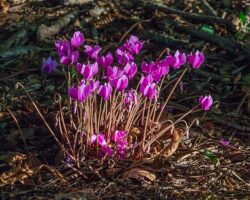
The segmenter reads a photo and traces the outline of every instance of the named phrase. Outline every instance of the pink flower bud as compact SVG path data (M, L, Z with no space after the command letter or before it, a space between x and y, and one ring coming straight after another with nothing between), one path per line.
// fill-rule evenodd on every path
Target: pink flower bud
M84 78L88 79L89 80L93 78L93 76L97 74L98 72L98 65L96 61L95 63L91 64L86 64L88 65L77 63L77 68L78 72L82 74Z
M71 39L71 42L72 46L77 47L79 47L82 43L83 45L84 39L84 38L83 34L79 31L77 31L77 33L76 31Z
M108 100L110 98L112 91L113 90L111 85L109 84L111 83L104 83L104 85L101 85L98 90L98 95L102 97L104 100Z
M192 53L187 56L188 62L192 65L194 69L199 69L202 63L204 62L205 58L202 52L196 51L196 53L194 54Z
M200 107L201 105L202 110L206 110L205 111L209 110L213 103L213 99L212 99L211 95L206 96L202 97L204 96L200 96L199 101Z

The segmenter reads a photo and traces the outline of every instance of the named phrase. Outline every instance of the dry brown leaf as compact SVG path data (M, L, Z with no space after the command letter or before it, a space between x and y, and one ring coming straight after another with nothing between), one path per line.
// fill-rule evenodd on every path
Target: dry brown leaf
M3 10L3 13L5 13L9 10L10 4L5 0L0 0L0 10Z
M130 169L123 174L122 179L126 179L133 178L138 179L142 180L140 179L145 179L145 178L151 181L155 181L156 177L157 176L153 173L144 169L138 168L132 168Z
M14 183L19 182L24 183L25 180L41 171L43 169L47 170L48 171L57 178L61 180L61 181L65 181L63 175L54 168L50 166L42 164L41 161L34 156L32 155L26 155L19 153L16 152L9 155L9 157L7 160L9 164L11 167L11 169L1 174L0 175L0 186L11 184L13 185Z
M115 168L110 168L105 170L105 174L109 177L112 176L116 176L122 169L117 167Z
M173 155L177 149L178 147L183 134L183 131L180 129L175 129L173 133L170 136L171 141L169 145L165 148L164 149L161 153L160 155L164 157L166 159Z

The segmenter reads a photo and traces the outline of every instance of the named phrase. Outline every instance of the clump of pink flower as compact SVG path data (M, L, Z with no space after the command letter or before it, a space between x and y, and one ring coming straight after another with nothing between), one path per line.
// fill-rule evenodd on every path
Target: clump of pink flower
M119 158L126 158L130 156L135 152L140 152L141 156L149 153L150 146L161 136L152 137L153 131L150 124L156 124L160 122L160 118L169 98L167 98L159 113L158 104L161 93L161 87L166 76L173 70L182 70L182 74L176 85L180 84L180 80L186 72L188 68L199 69L205 60L203 53L198 51L195 53L186 54L177 50L173 55L169 54L160 59L136 63L135 56L139 55L145 43L133 35L128 38L123 45L119 47L113 52L102 53L102 49L98 44L92 45L86 44L85 38L81 32L76 31L70 41L61 39L55 42L56 49L61 64L66 67L66 71L75 71L76 75L73 80L67 76L68 84L68 93L72 103L69 108L75 109L71 116L71 129L76 133L69 135L64 126L61 129L63 141L67 147L69 154L77 160L81 160L88 152L94 152L101 157L105 156ZM209 110L213 103L212 96L200 96L199 103L203 110ZM142 137L132 134L131 129L135 126L142 127ZM137 76L139 79L138 86L131 85L131 80ZM54 64L47 63L52 66L48 72L52 71ZM138 72L142 72L141 77L138 77ZM83 136L78 132L84 132Z

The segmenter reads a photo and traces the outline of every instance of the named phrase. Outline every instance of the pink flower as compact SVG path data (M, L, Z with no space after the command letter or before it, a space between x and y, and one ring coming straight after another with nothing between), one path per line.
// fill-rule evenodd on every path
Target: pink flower
M206 96L202 97L204 96L200 96L199 101L200 107L201 105L202 110L206 110L205 111L209 110L213 103L213 99L212 99L211 95Z
M148 64L144 61L142 62L141 67L141 68L144 73L152 75L153 80L157 82L159 82L163 76L169 73L169 67L167 59L155 62L150 62L152 63Z
M97 58L99 53L101 50L101 48L97 45L96 45L93 47L92 47L88 45L83 46L85 47L85 51L86 55L90 58L95 59Z
M77 33L76 31L71 39L71 42L72 46L77 47L79 47L82 43L83 45L84 39L84 38L83 34L79 31L77 31Z
M112 135L112 139L115 143L116 142L120 141L124 139L126 134L125 131L122 131L116 130L114 134Z
M187 56L188 62L192 65L194 69L199 69L202 63L204 62L205 58L202 52L196 51L196 53L194 54L192 53Z
M102 149L103 153L107 154L110 158L113 154L113 149L108 146L102 146L101 151Z
M55 44L57 52L60 58L60 63L66 65L75 64L78 60L79 56L79 52L77 51L72 51L70 44L70 42L66 40L67 41L65 41L61 39L57 41L56 40Z
M116 56L119 64L125 64L129 62L131 62L135 59L134 58L130 52L126 51L127 50L123 47L119 47L116 51Z
M68 54L70 50L70 42L66 40L67 41L65 41L61 39L55 42L56 50L60 58L63 56L69 55Z
M112 91L113 90L111 85L109 84L111 83L104 83L104 85L101 85L98 90L98 95L102 97L104 100L108 100L110 98Z
M118 90L118 91L122 91L127 88L128 84L128 77L125 75L121 75L121 76L111 80L110 82L112 86Z
M77 63L77 62L79 58L79 52L77 51L72 51L74 52L68 51L68 54L67 55L63 55L60 59L60 63L66 65L74 64Z
M152 76L148 75L150 76L144 77L142 77L140 83L140 92L146 97L151 100L153 100L151 99L157 100L158 93L157 89L157 85L154 83L153 82Z
M78 72L82 74L84 78L89 79L89 80L93 78L93 76L97 74L98 72L98 65L96 61L95 63L91 64L86 64L88 65L77 63L77 68Z
M150 83L153 83L153 80L152 75L149 75L145 77L143 76L140 81L140 85L144 87Z
M155 63L154 62L150 62L148 65L144 60L141 64L141 68L142 72L147 73L145 74L150 74L154 71L157 70L157 67Z
M91 90L91 88L88 84L87 86L83 81L77 88L74 87L70 87L69 90L69 95L70 97L79 101L85 101L90 94Z
M175 69L179 69L181 66L181 65L185 64L186 60L186 56L185 53L181 53L177 50L174 56L170 55L169 54L166 58L166 62L170 65Z
M131 35L129 39L125 42L124 46L131 52L134 54L138 54L142 48L144 43L144 41L139 41L139 39L135 36Z
M90 138L90 144L92 144L96 142L97 142L98 145L102 146L102 147L107 145L106 138L105 140L105 135L101 133L97 134L98 135L93 134Z
M219 146L223 148L224 147L226 147L230 145L230 141L222 138L222 139L219 140Z
M136 73L137 71L137 65L133 62L129 63L127 63L124 67L124 72L130 80L131 79L132 79Z
M89 83L89 84L91 88L91 92L95 92L99 87L99 81L90 80Z
M124 72L125 71L121 70L117 67L113 67L113 68L110 66L109 65L106 69L106 74L109 81L110 81L117 78L118 77L122 76Z
M129 91L125 93L125 104L130 106L130 108L132 104L137 104L137 92L136 91L131 89L130 91L129 89Z
M112 64L113 62L113 57L111 53L109 52L106 56L102 56L97 58L96 60L98 64L104 68L106 68Z
M117 151L120 156L125 156L126 151L128 148L128 142L125 140L121 140L117 142L116 145Z

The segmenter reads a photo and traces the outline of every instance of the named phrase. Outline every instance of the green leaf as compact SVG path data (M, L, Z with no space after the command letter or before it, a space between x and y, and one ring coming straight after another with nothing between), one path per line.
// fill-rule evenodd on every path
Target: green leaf
M239 16L242 24L245 25L246 21L246 15L242 12L240 12L240 16Z
M203 25L201 28L201 30L205 32L210 34L214 34L214 30L212 26L208 25Z
M213 166L217 166L216 167L220 165L220 162L216 155L212 152L205 148L204 153L205 160L206 159L210 161L215 165Z

